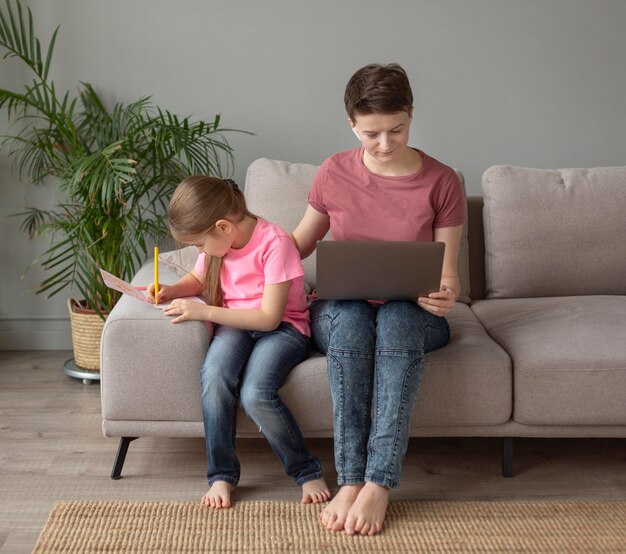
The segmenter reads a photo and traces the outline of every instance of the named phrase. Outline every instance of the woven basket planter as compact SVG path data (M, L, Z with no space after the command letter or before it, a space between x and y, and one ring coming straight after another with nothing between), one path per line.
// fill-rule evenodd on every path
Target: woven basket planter
M81 369L90 371L99 372L100 368L100 350L101 336L105 321L97 314L93 311L86 308L79 302L73 299L68 299L68 308L70 316L73 347L75 363Z

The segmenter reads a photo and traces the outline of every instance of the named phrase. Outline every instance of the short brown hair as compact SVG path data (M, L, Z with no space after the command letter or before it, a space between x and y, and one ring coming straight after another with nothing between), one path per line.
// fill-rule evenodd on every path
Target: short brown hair
M346 87L344 98L346 110L351 120L354 121L357 114L410 112L413 106L413 96L408 77L405 71L399 64L392 63L387 65L375 64L370 64L361 68L352 75Z

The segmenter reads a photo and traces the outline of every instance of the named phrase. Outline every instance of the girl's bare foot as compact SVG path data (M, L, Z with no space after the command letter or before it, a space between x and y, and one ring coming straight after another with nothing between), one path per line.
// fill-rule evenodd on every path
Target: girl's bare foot
M349 511L363 487L363 484L355 484L351 485L343 485L337 494L323 510L320 514L320 518L324 527L329 530L334 531L339 531L343 529Z
M371 536L379 533L382 529L388 503L389 492L388 488L368 481L362 488L349 510L344 525L345 530L348 535L358 534Z
M332 496L323 478L315 480L309 481L302 485L302 503L305 504L311 503L315 504L328 501Z
M231 502L230 498L235 489L236 488L229 483L224 481L215 481L210 487L207 493L203 496L201 501L205 506L213 508L227 508L231 507Z

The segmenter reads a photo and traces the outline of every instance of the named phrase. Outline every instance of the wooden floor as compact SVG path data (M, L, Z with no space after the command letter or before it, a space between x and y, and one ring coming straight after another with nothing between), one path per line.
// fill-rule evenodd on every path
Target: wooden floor
M121 480L115 482L109 478L118 440L104 438L101 431L99 384L86 385L61 373L63 362L71 356L69 352L0 352L0 553L16 554L31 551L54 503L59 500L79 499L98 500L197 500L205 492L203 440L199 439L142 438L131 444ZM454 439L412 439L403 468L402 487L392 493L392 500L472 499L477 500L500 499L626 499L626 439L515 439L515 478L503 479L500 473L500 440L480 438ZM241 440L237 446L242 466L242 479L235 499L261 499L298 500L298 489L283 473L280 465L264 440ZM335 482L331 440L310 440L310 450L321 458L329 485Z

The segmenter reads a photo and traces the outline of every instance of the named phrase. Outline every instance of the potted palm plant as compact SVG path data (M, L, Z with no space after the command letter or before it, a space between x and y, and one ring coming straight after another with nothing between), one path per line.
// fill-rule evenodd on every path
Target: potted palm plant
M180 180L190 174L224 175L232 172L233 152L223 133L236 130L222 128L219 114L209 121L192 121L190 117L180 117L154 105L149 96L108 108L92 84L80 82L76 94L60 92L49 75L58 26L44 51L35 33L30 9L24 10L19 0L7 0L5 7L0 7L0 51L4 50L4 58L14 58L28 67L31 78L18 92L0 88L0 109L5 109L13 132L0 137L0 148L13 158L15 172L20 179L57 187L61 200L51 208L29 207L19 215L23 218L22 229L31 237L46 236L50 238L49 247L32 263L45 269L45 277L36 290L50 296L70 287L82 298L70 302L72 325L80 319L75 314L86 310L95 314L97 324L82 335L93 348L91 355L76 352L77 333L73 330L76 364L85 369L99 371L99 336L104 319L120 295L105 286L98 271L100 267L125 279L131 277L146 258L148 250L147 240L157 240L167 232L163 220L167 200Z

